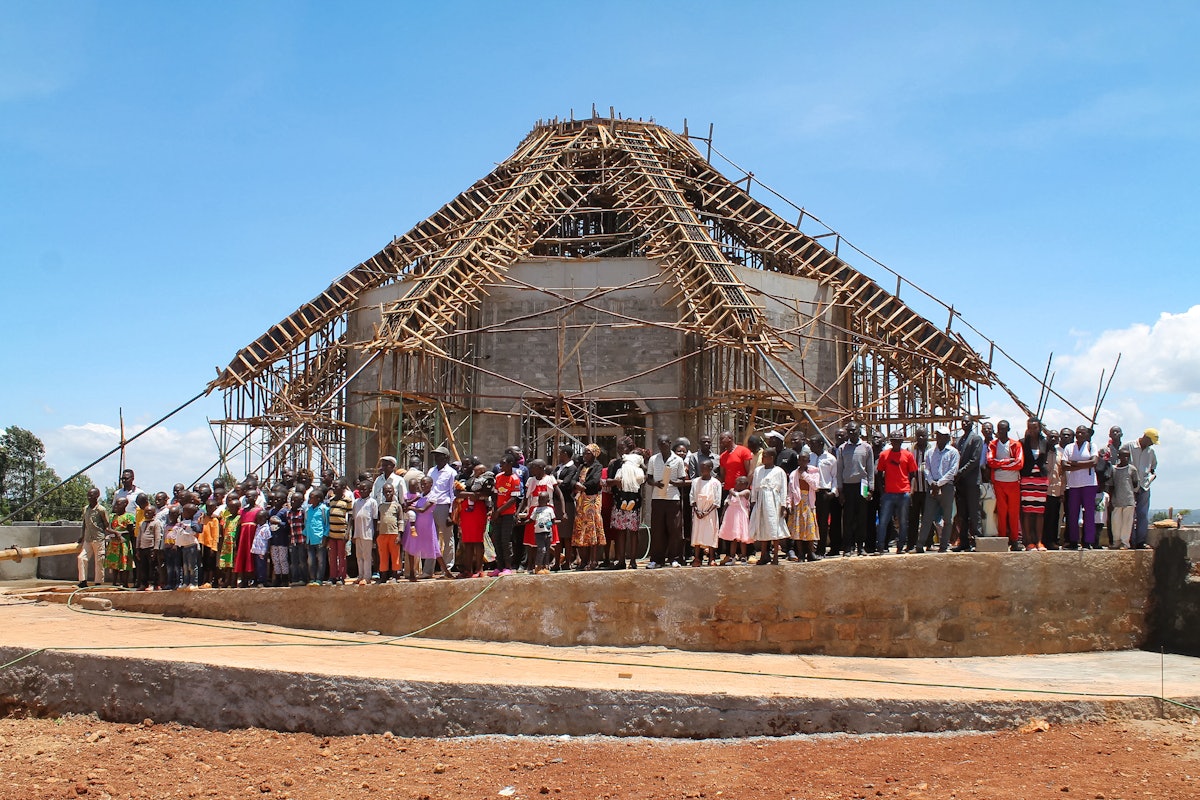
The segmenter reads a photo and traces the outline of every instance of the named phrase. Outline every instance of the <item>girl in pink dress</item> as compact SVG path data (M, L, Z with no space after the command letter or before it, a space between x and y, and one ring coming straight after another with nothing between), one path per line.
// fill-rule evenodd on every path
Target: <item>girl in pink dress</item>
M754 540L749 528L750 494L750 484L746 476L740 476L726 499L726 511L719 533L719 538L730 542L730 549L721 562L721 567L732 563L734 557L744 560L746 556L746 545Z

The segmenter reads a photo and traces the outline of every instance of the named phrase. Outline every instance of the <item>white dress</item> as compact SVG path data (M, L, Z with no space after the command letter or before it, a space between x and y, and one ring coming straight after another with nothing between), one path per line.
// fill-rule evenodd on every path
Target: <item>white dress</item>
M721 502L722 486L720 481L715 478L705 479L696 477L692 482L691 503L699 511L709 511L703 518L697 518L693 512L692 522L691 545L714 548L718 545L718 516L717 511Z
M751 499L754 504L750 517L750 533L756 541L770 541L788 538L788 533L781 510L786 505L787 491L787 474L779 467L760 466L755 470L751 490Z

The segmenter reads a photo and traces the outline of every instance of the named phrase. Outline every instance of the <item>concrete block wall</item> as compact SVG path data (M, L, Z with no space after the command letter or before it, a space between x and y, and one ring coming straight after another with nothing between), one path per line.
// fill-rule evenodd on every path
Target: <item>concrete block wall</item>
M24 522L13 525L0 527L0 547L28 547L77 542L81 529L81 523L64 523L42 524L31 522ZM77 575L76 556L66 555L46 558L24 559L20 562L10 561L0 561L0 581L41 579L54 580L75 580Z
M1141 647L1148 634L1147 616L1152 580L1152 551L1088 551L1084 552L964 554L837 560L814 564L505 577L481 599L427 634L433 638L515 641L552 645L662 646L687 650L904 657L986 656L1119 650ZM463 606L488 584L481 580L377 586L111 594L115 607L157 613L253 621L305 628L350 631L376 630L388 636L414 631Z

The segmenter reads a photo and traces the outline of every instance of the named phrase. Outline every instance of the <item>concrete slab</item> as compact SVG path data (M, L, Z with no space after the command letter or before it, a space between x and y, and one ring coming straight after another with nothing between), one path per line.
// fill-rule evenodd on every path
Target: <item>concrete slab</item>
M1057 655L905 660L763 654L696 653L656 647L552 647L514 643L457 642L293 630L257 624L174 619L116 611L86 613L55 604L17 604L1 600L0 710L24 709L42 714L93 713L112 721L168 720L217 729L252 726L325 735L390 731L411 736L482 734L602 734L708 738L826 732L884 732L999 729L1037 717L1060 722L1171 715L1179 710L1156 700L1161 684L1167 697L1200 706L1200 659L1136 651Z
M977 552L996 553L1009 552L1009 543L1007 538L1003 537L995 537L981 536L976 538L976 548Z

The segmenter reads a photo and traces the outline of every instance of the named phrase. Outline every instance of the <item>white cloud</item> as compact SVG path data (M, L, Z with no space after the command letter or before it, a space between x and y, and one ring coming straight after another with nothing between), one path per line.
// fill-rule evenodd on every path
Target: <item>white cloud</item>
M142 488L153 490L168 490L176 482L191 483L217 459L217 448L206 426L182 431L158 425L126 447L126 466L135 470L137 483ZM119 441L119 430L113 426L97 423L86 423L82 425L68 425L37 433L45 444L47 461L61 477L66 477L117 445ZM114 485L118 478L119 455L115 454L86 473L96 484L103 487ZM144 426L126 427L126 436L130 437L143 430Z
M1121 353L1121 364L1111 390L1134 394L1174 393L1200 397L1200 304L1178 314L1163 312L1153 325L1138 323L1122 329L1102 331L1081 353L1056 359L1057 370L1067 386L1077 389L1096 386L1099 370L1112 368L1117 356ZM1179 398L1181 403L1193 401L1192 397Z

